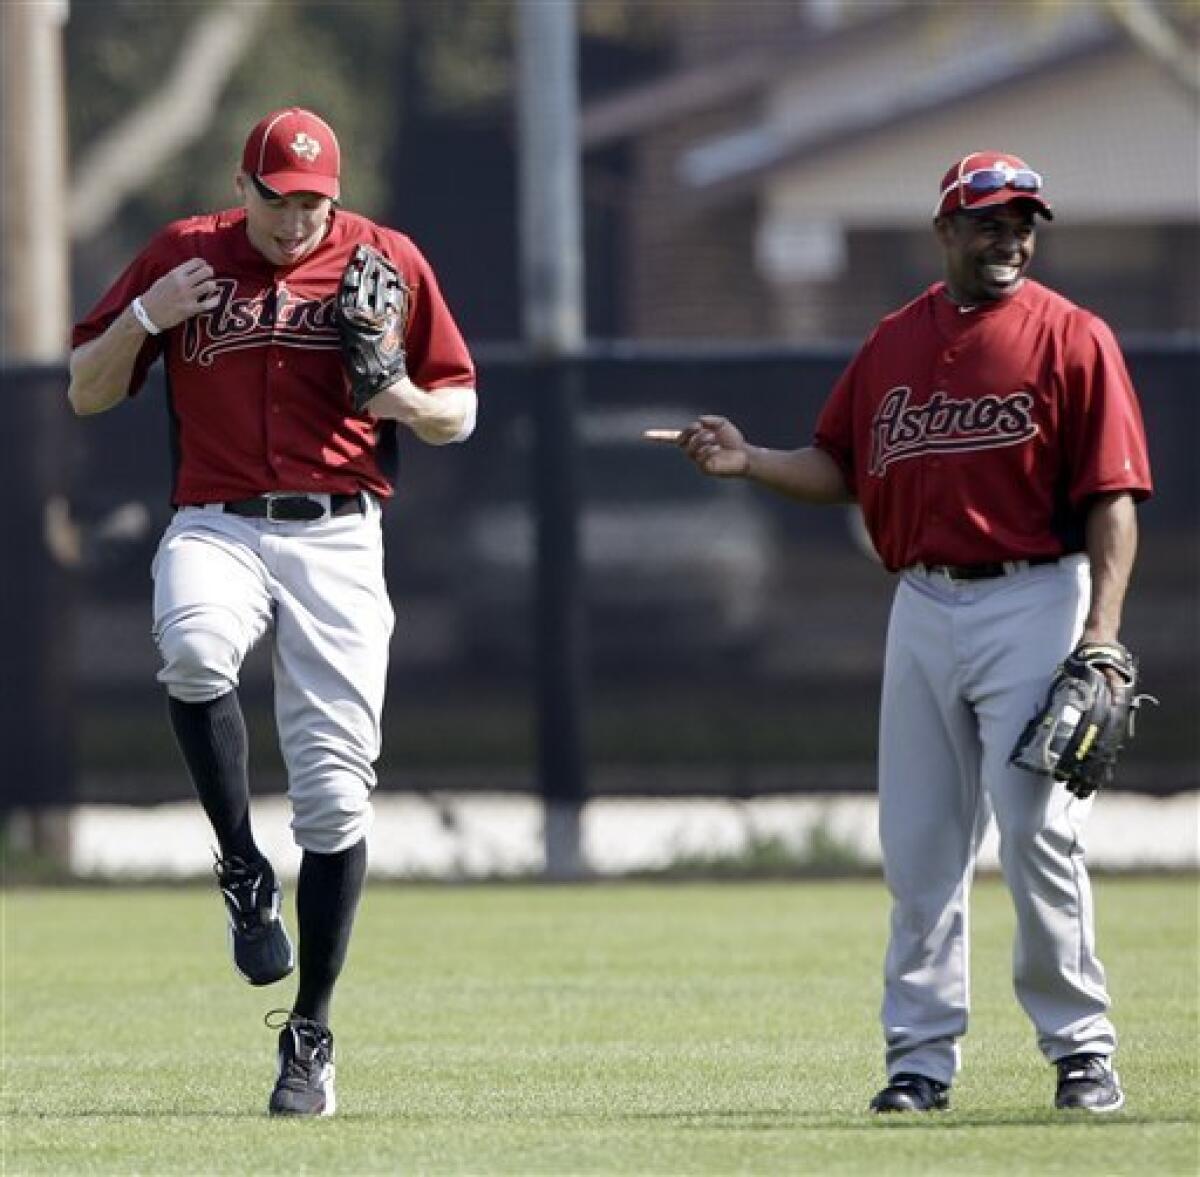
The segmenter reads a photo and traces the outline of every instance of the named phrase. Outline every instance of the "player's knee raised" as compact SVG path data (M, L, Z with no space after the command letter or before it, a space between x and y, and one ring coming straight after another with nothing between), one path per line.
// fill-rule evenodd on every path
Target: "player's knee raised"
M186 702L203 702L231 690L237 685L240 662L238 645L228 636L211 627L178 621L164 626L157 638L163 667L158 676L171 695Z

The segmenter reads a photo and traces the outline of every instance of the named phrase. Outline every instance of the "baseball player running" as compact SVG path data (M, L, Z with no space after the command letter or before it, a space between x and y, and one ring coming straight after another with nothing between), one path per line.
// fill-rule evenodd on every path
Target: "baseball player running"
M1013 986L1045 1058L1057 1067L1056 1107L1106 1113L1122 1107L1124 1095L1111 1061L1117 1045L1103 969L1095 950L1092 896L1084 860L1084 830L1092 802L1053 778L1009 762L1059 663L1074 650L1114 649L1136 545L1135 503L1150 495L1151 481L1140 409L1118 346L1104 322L1026 276L1035 251L1036 217L1052 218L1041 177L1014 155L986 150L962 157L942 177L932 225L944 260L944 279L879 324L839 380L818 418L813 445L789 452L755 447L724 417L704 416L673 438L706 475L746 478L801 501L827 504L857 499L882 563L899 576L887 634L879 742L879 821L885 873L893 903L882 1009L888 1082L870 1104L876 1113L947 1109L968 1016L968 892L985 827L993 814L999 826L1001 866L1017 912Z
M241 207L175 222L156 235L74 330L69 399L81 416L105 411L138 392L157 357L165 362L170 413L174 516L154 558L154 630L173 731L220 848L215 873L226 904L234 965L253 986L277 982L293 971L294 951L282 920L280 883L255 841L250 815L246 731L237 691L240 667L252 645L269 632L273 641L276 725L287 772L293 834L302 851L296 898L299 981L293 1008L279 1012L278 1077L268 1105L272 1115L329 1115L335 1111L333 1042L328 1015L363 885L393 612L384 579L380 511L393 489L377 458L381 432L397 421L432 446L461 441L472 433L477 409L473 363L426 260L407 237L339 207L339 143L330 125L311 111L292 107L266 115L250 132L235 180Z

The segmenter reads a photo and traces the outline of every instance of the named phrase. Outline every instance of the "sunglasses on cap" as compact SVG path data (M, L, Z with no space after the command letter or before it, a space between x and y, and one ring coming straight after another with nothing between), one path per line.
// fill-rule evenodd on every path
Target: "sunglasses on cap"
M1007 188L1017 192L1038 193L1044 185L1041 175L1027 168L1015 169L1000 161L994 167L975 169L964 174L961 170L965 159L960 165L960 175L940 194L935 210L935 216L941 213L943 203L949 194L958 189L977 196L989 195ZM960 199L960 208L967 207L964 200Z

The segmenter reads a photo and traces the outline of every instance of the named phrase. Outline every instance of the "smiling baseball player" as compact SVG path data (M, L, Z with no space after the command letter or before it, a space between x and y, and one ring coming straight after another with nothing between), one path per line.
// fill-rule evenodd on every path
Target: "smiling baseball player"
M138 392L154 360L165 361L170 414L174 515L154 559L154 626L172 727L220 848L215 871L226 903L234 965L252 985L271 984L292 972L294 953L281 917L279 883L252 835L247 767L247 735L237 692L240 667L251 647L267 633L273 638L276 722L287 773L294 839L303 850L297 889L299 985L291 1011L279 1011L279 1071L269 1105L272 1115L329 1115L335 1108L330 1007L363 884L393 613L384 579L380 508L393 491L377 455L384 421L399 422L430 445L462 441L473 431L476 409L473 364L427 261L407 237L339 207L340 149L331 126L311 111L290 107L267 115L249 132L236 182L242 207L172 223L149 243L74 331L69 399L77 414L103 412Z
M968 1020L968 893L983 834L993 814L999 826L1001 866L1018 915L1012 981L1044 1057L1057 1066L1056 1107L1102 1112L1120 1109L1125 1098L1110 1059L1117 1047L1103 968L1096 954L1091 890L1084 858L1084 832L1096 781L1106 781L1110 763L1068 788L1045 753L1056 738L1038 740L1029 724L1061 662L1125 674L1133 663L1117 642L1120 616L1136 549L1135 502L1151 493L1150 473L1139 406L1113 334L1099 318L1027 277L1040 218L1052 218L1041 176L1013 154L988 151L963 156L941 177L933 222L946 277L878 325L835 386L816 424L814 445L789 452L752 446L726 418L706 415L671 438L709 476L744 477L804 502L835 503L857 498L881 561L899 577L887 635L879 740L879 823L886 878L893 900L882 1012L888 1082L870 1103L876 1113L946 1109ZM1062 692L1085 676L1062 675ZM1115 733L1105 755L1114 756L1121 733Z

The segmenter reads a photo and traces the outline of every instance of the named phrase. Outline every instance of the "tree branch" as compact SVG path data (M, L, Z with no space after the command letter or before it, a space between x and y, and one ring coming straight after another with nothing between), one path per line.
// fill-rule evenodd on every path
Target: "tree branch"
M116 215L127 196L143 188L165 161L201 136L211 123L221 94L235 69L252 45L272 0L225 0L199 17L186 36L175 64L165 82L129 116L102 136L82 158L70 186L68 219L72 237L81 241L99 234Z
M1200 96L1200 79L1195 50L1155 5L1149 0L1107 0L1106 11L1136 45L1162 66L1169 77L1178 84L1193 98Z

